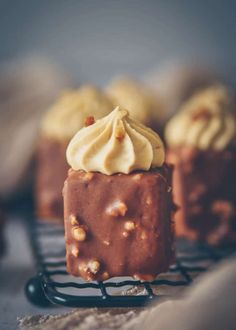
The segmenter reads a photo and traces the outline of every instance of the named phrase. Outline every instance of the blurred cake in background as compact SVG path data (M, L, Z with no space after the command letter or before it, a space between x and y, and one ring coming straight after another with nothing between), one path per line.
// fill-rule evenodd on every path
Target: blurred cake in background
M114 106L120 106L126 109L129 109L130 116L134 119L140 121L144 125L150 127L155 130L160 131L161 124L161 120L163 113L163 108L158 98L152 90L136 80L126 77L118 79L114 79L107 88L107 93L113 99Z
M26 57L26 58L7 63L0 67L1 74L0 79L0 114L1 118L0 123L0 155L1 159L0 174L0 199L5 201L13 200L18 203L26 196L32 195L33 179L34 175L33 170L33 161L40 122L40 120L45 110L58 95L63 88L72 84L70 79L60 66L50 62L46 58L36 57Z
M65 156L68 143L75 133L83 127L89 125L98 119L108 114L112 109L112 104L108 97L98 88L88 85L74 90L70 90L64 93L49 110L44 117L42 121L40 138L38 143L37 158L36 191L36 197L37 213L40 218L56 220L63 220L63 207L62 190L64 181L67 176L68 167Z
M190 97L198 90L204 88L213 84L217 81L222 81L222 77L213 69L209 68L209 65L188 63L183 63L180 61L169 61L156 68L154 67L151 72L147 73L143 78L145 84L154 90L157 94L163 105L164 110L161 119L164 123L178 110L182 103L186 101Z
M236 241L236 126L235 107L231 93L227 88L221 85L214 85L198 92L187 101L176 115L167 124L165 135L168 147L167 161L175 166L173 178L174 200L179 207L176 216L176 236L183 236L195 240L200 240L215 245L228 242Z

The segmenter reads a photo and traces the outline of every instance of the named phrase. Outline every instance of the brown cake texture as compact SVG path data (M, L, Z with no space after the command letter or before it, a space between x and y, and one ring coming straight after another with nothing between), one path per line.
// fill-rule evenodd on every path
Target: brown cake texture
M111 277L120 276L130 276L142 280L153 280L158 274L167 270L174 258L172 213L173 209L171 187L172 168L166 165L147 171L136 171L129 174L122 174L106 175L101 173L70 169L63 191L64 202L65 235L67 255L67 271L75 276L80 276L86 280L105 280Z
M65 155L68 142L54 139L46 137L41 137L38 145L37 156L36 187L36 194L37 198L36 207L36 211L39 218L44 219L48 219L56 221L63 223L63 202L62 191L64 182L66 178L69 167L66 161L66 157Z
M176 229L176 235L179 237L186 237L190 239L203 241L213 245L227 243L236 241L236 150L233 148L220 151L210 150L205 151L190 147L180 147L169 150L167 160L175 167L173 175L173 186L174 202L180 207L175 215Z

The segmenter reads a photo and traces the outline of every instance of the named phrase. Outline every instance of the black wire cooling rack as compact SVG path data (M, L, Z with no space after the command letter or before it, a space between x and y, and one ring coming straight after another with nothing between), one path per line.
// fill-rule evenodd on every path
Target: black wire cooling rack
M198 274L205 271L213 264L221 259L230 255L236 250L235 246L229 246L222 249L218 249L212 248L206 245L198 245L184 240L177 242L177 255L176 264L170 267L168 272L160 275L152 282L142 282L126 277L115 278L102 282L86 282L80 278L76 278L68 274L66 270L64 235L64 230L61 226L37 221L33 221L30 226L30 234L31 242L38 272L36 276L28 281L25 289L28 299L33 303L40 306L47 306L52 303L72 307L136 307L145 305L148 301L166 296L170 296L183 289L191 283Z

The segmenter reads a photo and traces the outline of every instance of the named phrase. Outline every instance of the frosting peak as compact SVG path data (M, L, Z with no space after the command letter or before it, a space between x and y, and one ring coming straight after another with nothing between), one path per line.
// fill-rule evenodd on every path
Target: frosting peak
M197 93L185 103L179 113L170 120L166 127L165 135L168 145L172 147L185 146L192 146L202 150L212 149L217 150L224 150L229 145L235 143L236 137L236 118L233 112L233 102L231 94L228 89L220 85L215 85Z
M99 120L92 125L81 129L72 139L67 149L67 161L74 170L95 171L108 175L119 173L127 174L135 170L148 170L152 167L159 167L163 165L165 154L163 144L159 136L152 130L144 126L138 122L130 118L128 111L117 107L107 116Z

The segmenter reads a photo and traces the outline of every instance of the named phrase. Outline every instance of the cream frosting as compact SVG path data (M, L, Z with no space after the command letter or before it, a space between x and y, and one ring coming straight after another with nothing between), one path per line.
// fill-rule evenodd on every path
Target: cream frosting
M112 98L114 106L121 106L121 107L129 110L129 113L132 118L141 122L142 124L150 126L155 126L155 121L159 121L162 116L162 108L160 104L155 96L153 91L147 88L141 84L134 80L129 78L121 78L113 81L111 83L108 87L107 90L108 95Z
M74 170L95 171L108 175L119 173L127 174L135 170L148 170L152 167L161 167L164 161L165 155L164 147L162 141L157 133L138 122L130 118L128 111L117 107L107 116L99 120L92 125L81 129L72 139L68 146L66 154L68 163Z
M71 139L74 134L85 125L86 118L89 116L93 116L95 120L107 115L113 108L112 102L104 92L94 86L86 85L78 89L66 91L48 111L43 119L41 127L42 134L46 135L46 136L55 138L60 140Z
M236 120L235 113L233 113L233 101L230 91L221 85L216 85L208 88L197 93L185 103L179 113L170 120L166 127L165 135L167 143L170 147L185 146L192 146L202 150L212 149L217 150L223 150L228 146L235 143L236 137Z

